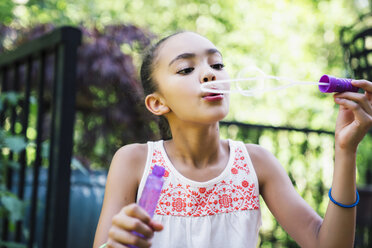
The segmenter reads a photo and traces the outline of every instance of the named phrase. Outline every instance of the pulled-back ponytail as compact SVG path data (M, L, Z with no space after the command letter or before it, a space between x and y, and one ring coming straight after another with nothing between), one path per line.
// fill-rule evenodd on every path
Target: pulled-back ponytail
M160 40L147 51L144 56L140 71L141 82L144 90L144 95L146 96L154 92L158 91L158 85L153 78L154 62L157 55L158 49L162 43L163 43L168 39L173 36L182 32L177 32ZM160 132L161 138L165 140L172 138L171 134L169 124L167 120L164 116L159 116L158 120L158 124Z

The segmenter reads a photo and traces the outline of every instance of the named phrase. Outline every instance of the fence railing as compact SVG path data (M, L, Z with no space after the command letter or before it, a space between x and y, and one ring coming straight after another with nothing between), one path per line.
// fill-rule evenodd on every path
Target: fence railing
M29 248L34 247L37 242L36 231L42 232L42 247L66 247L68 223L69 196L70 190L70 166L73 143L73 128L75 109L75 85L77 62L77 49L81 42L81 31L71 27L61 27L48 34L27 43L10 52L0 55L0 93L17 92L21 94L21 100L17 106L6 106L0 114L0 126L15 135L21 135L30 145L24 150L18 154L11 153L4 155L20 164L19 170L15 171L7 166L6 173L7 189L17 192L19 198L25 201L28 205L27 219L16 223L14 232L10 233L10 223L8 219L3 219L0 225L2 240L26 244ZM46 194L46 202L38 201L39 170L45 166L48 170L48 174ZM27 176L32 176L32 187L31 192L25 192L25 180ZM37 217L41 214L44 218L44 223L39 223ZM27 175L28 170L30 166L32 175ZM45 69L52 65L52 70ZM49 151L45 156L41 153ZM31 197L25 200L26 195Z

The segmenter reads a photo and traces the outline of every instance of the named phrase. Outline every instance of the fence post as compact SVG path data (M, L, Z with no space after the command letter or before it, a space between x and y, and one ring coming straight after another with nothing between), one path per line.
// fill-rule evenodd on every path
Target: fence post
M55 64L56 62L55 81L53 94L52 111L53 115L52 117L50 151L49 157L50 159L50 165L49 172L45 222L44 229L44 247L66 248L67 243L68 217L70 185L70 167L73 143L73 130L75 111L76 74L77 60L77 48L80 43L81 35L80 31L72 28L65 27L60 30L63 41L62 45L57 46Z

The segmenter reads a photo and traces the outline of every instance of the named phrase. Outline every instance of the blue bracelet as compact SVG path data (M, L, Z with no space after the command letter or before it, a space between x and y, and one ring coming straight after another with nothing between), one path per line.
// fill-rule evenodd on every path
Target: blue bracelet
M328 195L331 201L335 204L341 207L346 208L351 208L356 206L359 202L359 200L360 200L358 191L356 189L356 202L350 205L346 205L338 202L333 199L331 195L331 191L332 189L331 187L328 193Z

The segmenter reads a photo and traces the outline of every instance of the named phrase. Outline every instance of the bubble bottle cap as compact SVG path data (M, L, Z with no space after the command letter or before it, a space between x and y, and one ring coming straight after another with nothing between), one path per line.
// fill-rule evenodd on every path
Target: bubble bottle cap
M319 83L323 83L323 84L319 86L319 90L324 93L339 92L351 91L352 92L357 92L359 88L352 85L351 83L352 79L344 78L339 78L332 76L328 75L324 75L320 78ZM324 83L329 83L327 84L329 85L324 85Z
M163 176L165 172L165 168L157 165L154 165L152 172L152 174L153 174L158 177L162 177Z

